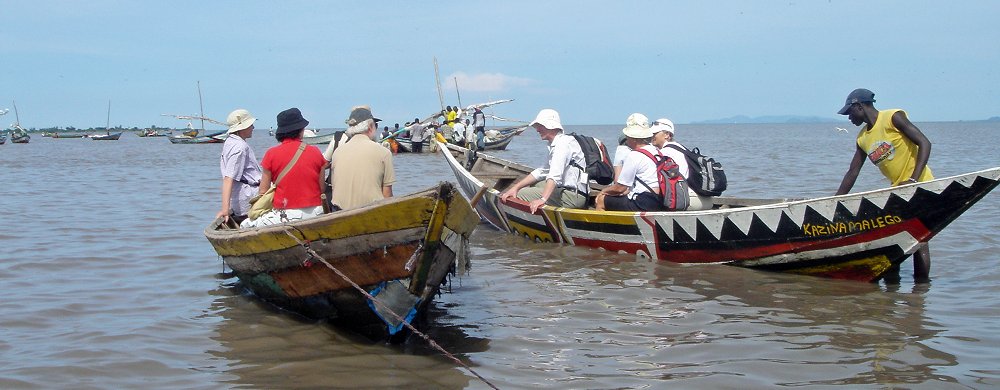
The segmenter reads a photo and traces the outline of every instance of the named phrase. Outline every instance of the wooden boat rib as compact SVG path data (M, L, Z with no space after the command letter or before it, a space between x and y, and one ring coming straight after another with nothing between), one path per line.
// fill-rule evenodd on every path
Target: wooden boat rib
M532 169L526 166L481 153L468 170L455 156L466 156L467 150L451 145L445 155L464 194L470 198L482 187L489 188L475 208L484 220L498 229L539 241L563 243L629 253L660 260L682 263L719 263L758 269L854 280L875 281L892 266L900 263L998 185L1000 181L1000 167L910 185L822 198L799 200L754 200L719 197L713 210L673 212L603 212L545 206L532 214L526 202L515 199L500 201L500 192Z
M465 255L467 239L480 219L452 183L443 182L435 187L406 196L389 198L357 209L334 212L314 218L283 224L250 229L235 229L222 226L219 218L204 230L205 236L239 279L259 297L278 306L312 318L333 320L374 337L392 336L402 325L391 316L370 308L367 298L331 269L315 259L286 232L303 241L323 259L367 291L379 291L375 298L395 306L394 312L411 318L420 315L434 297L449 272L454 272L458 258Z

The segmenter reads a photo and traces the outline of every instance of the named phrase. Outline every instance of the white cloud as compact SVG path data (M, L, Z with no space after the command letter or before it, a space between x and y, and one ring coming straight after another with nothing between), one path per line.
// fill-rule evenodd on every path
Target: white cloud
M500 92L507 91L514 87L528 86L534 83L532 79L523 78L497 73L468 74L464 72L456 72L441 80L442 87L448 90L454 90L455 86L455 81L457 78L458 88L463 91L478 92Z

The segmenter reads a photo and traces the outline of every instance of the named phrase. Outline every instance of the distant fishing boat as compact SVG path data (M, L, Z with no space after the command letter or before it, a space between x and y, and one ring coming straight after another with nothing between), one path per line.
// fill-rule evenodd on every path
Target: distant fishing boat
M16 102L12 101L15 112L16 121L11 130L9 130L11 141L13 143L23 144L27 144L30 140L30 136L27 131L20 125L19 114L16 106Z
M189 120L187 126L187 130L180 135L171 135L167 136L171 143L176 144L195 144L218 143L224 142L227 136L226 130L206 134L204 124L207 121L211 123L227 126L224 122L205 117L203 107L202 95L200 88L200 82L198 82L198 91L200 112L199 116L194 116L167 114L160 114L163 116L170 116L178 119ZM194 129L190 120L201 120L201 129Z
M110 114L111 102L109 99L106 127L105 126L106 134L104 135L91 135L89 138L93 140L118 140L123 132L119 132L112 134L109 129L110 127Z

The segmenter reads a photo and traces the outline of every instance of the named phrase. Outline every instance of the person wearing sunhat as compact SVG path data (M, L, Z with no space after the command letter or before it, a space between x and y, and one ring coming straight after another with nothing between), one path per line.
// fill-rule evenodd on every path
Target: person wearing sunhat
M279 113L276 118L278 127L275 131L275 138L280 144L269 149L265 154L261 163L263 171L259 188L260 194L264 194L278 178L286 168L290 167L274 188L273 208L256 219L246 219L240 227L256 227L315 217L323 213L321 196L326 183L321 178L321 172L327 167L327 161L320 150L315 146L306 144L302 141L303 131L309 123L298 108L290 108Z
M612 164L615 173L614 178L617 179L623 166L625 157L633 150L626 145L627 137L623 134L619 134L618 141L618 145L614 152ZM640 120L645 121L645 116L639 113L635 113L630 116L628 120L638 121Z
M648 119L640 113L630 115L622 132L626 138L625 143L632 151L626 155L621 171L614 182L605 188L596 196L595 205L596 210L623 211L662 211L662 203L653 189L658 187L658 180L657 167L654 161L638 150L643 149L655 156L659 154L658 148L651 144L654 134L648 123ZM640 181L648 184L643 186Z
M661 118L652 122L651 129L654 133L652 144L658 148L662 155L670 158L677 164L679 173L686 179L689 177L690 170L687 158L680 149L689 150L688 148L680 143L676 139L676 128L672 121L666 118ZM714 197L701 195L689 188L688 193L690 202L686 210L690 211L697 210L706 210L714 207Z
M586 167L586 161L581 146L573 136L564 133L558 112L551 109L542 109L530 125L536 130L541 138L548 142L548 157L544 166L537 168L503 192L500 197L503 201L516 197L529 203L530 212L534 213L543 204L559 207L576 208L586 208L589 186L587 172L577 167Z
M849 94L843 107L837 113L846 116L856 126L862 126L856 138L856 147L854 156L836 194L839 195L848 193L854 185L866 158L878 167L883 175L895 186L904 185L933 180L933 175L928 164L932 144L927 138L908 118L906 112L900 109L878 110L874 107L874 93L868 89L858 88ZM930 258L928 245L923 245L913 254L914 280L919 283L929 282ZM887 272L886 283L899 283L899 270L898 265Z
M330 167L331 171L332 201L336 209L351 209L363 206L379 200L393 196L392 187L395 181L392 152L375 141L378 120L368 106L355 106L351 110L349 117L345 122L348 127L345 133L348 140L333 152Z
M237 225L245 219L250 208L249 199L256 195L261 178L261 168L251 147L247 144L246 140L252 137L255 119L251 113L244 109L236 109L227 116L228 135L222 149L220 160L220 166L222 177L222 205L216 217L223 217L223 223L227 223L231 220Z

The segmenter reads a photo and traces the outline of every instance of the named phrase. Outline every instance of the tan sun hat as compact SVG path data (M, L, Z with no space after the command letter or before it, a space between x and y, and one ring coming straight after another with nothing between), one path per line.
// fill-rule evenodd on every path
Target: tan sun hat
M237 109L230 113L227 118L228 130L228 135L248 128L255 123L256 118L251 115L250 112L244 109Z
M534 121L529 125L534 126L535 124L539 124L546 128L550 130L558 129L563 130L558 112L552 109L542 109L537 115Z

